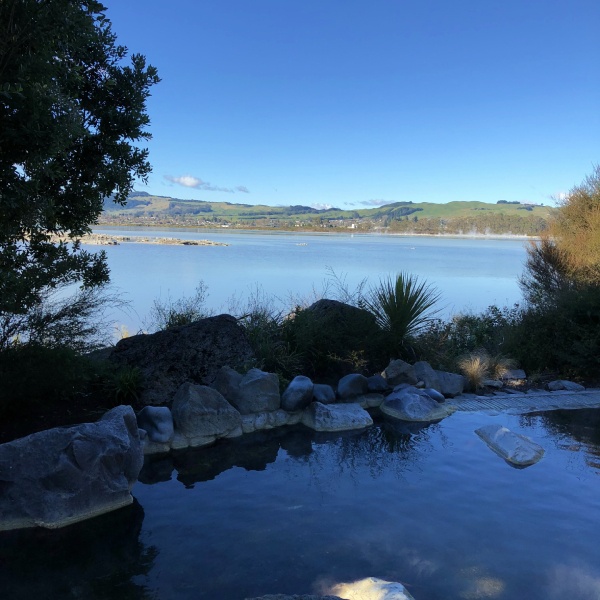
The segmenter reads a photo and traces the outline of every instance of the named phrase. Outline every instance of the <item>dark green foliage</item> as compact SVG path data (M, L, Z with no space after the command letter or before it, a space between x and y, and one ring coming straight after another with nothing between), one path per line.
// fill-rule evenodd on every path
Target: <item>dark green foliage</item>
M322 379L334 379L352 372L364 372L370 374L376 369L382 368L382 364L389 358L385 355L382 333L373 316L367 311L332 300L321 300L311 307L303 309L297 309L293 316L284 322L284 336L293 351L301 355L303 365L302 374Z
M523 368L531 372L556 371L568 376L577 376L594 379L600 377L600 288L591 286L586 288L566 289L556 293L552 303L541 306L532 306L523 311L518 325L507 338L505 345L508 353L518 359Z
M529 247L525 272L520 281L528 305L523 312L516 337L510 341L522 364L539 371L548 369L579 376L597 378L600 374L600 167L595 167L594 172L580 185L573 188L562 203L550 224L549 236Z
M38 413L58 407L65 408L94 381L96 365L69 348L49 348L36 344L20 345L14 346L0 351L0 414L5 418L15 415L26 415L30 411Z
M516 335L515 330L519 326L522 313L520 306L515 304L512 308L491 306L479 314L460 314L447 321L437 319L433 321L420 333L415 342L417 353L420 358L429 362L436 368L454 370L458 369L458 361L465 355L482 350L493 356L503 354L510 354L506 347L506 342L509 337Z
M359 305L367 309L375 318L376 323L382 331L386 346L391 357L408 356L412 354L412 342L415 336L427 326L438 312L434 307L442 295L434 288L416 276L406 273L399 273L393 278L389 277L383 280L359 301Z
M150 171L147 150L133 144L148 139L146 105L150 87L159 81L155 68L146 65L144 56L133 54L129 66L124 63L128 49L117 44L111 25L104 15L105 7L94 0L1 0L0 5L0 313L23 314L38 304L44 290L55 285L81 281L85 287L97 285L109 280L104 254L82 251L76 239L86 233L101 213L104 198L113 194L116 202L124 205L135 178L146 179ZM51 237L56 234L66 236L66 241L57 242Z
M117 404L134 404L138 402L139 398L139 393L143 379L141 371L136 367L128 366L124 366L113 372L108 371L108 376L104 385L109 393L113 395L114 399Z
M268 372L276 373L280 380L280 385L284 389L292 378L301 373L303 367L301 355L292 349L289 342L284 338L284 321L281 312L275 311L268 305L260 306L256 305L251 312L240 317L240 323L245 327L248 338L257 361L252 366Z

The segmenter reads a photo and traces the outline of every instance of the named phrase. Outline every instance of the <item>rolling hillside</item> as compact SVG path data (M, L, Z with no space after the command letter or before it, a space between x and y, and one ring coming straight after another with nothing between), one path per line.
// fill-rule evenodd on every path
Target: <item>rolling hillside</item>
M224 227L250 229L315 230L341 230L378 231L437 234L442 233L475 233L533 235L539 234L545 227L547 219L554 209L547 206L502 202L494 204L479 202L452 202L444 204L402 202L390 204L377 208L350 210L335 208L321 210L301 205L276 207L263 205L237 204L226 202L208 202L150 195L144 192L133 192L124 208L107 199L100 224L159 225L198 227Z

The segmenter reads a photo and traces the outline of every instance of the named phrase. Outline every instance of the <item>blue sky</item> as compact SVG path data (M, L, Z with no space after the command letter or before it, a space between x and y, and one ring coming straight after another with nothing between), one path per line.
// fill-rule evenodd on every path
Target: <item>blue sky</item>
M600 161L600 1L594 0L284 0L104 0L119 41L157 67L163 82L154 87L148 104L153 138L149 146L153 172L147 186L137 185L135 189L182 198L254 204L362 207L400 201L428 202L520 200L546 204L582 181Z

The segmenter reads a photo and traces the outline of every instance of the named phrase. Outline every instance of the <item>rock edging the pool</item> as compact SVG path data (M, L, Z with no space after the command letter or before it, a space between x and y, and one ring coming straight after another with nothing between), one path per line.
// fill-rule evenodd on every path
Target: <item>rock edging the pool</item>
M137 415L145 454L155 454L210 445L219 439L233 438L245 434L300 423L318 432L334 432L361 429L372 425L373 421L367 409L378 409L390 418L416 422L438 421L455 411L454 407L444 404L445 396L452 397L461 391L463 386L462 376L433 370L425 363L438 379L435 384L438 388L428 387L415 376L413 366L400 360L392 360L382 374L369 377L356 373L344 376L339 381L335 389L329 385L313 383L307 376L296 376L280 395L277 375L253 368L243 375L227 365L218 370L211 385L196 384L188 381L181 384L174 395L170 406L146 406Z

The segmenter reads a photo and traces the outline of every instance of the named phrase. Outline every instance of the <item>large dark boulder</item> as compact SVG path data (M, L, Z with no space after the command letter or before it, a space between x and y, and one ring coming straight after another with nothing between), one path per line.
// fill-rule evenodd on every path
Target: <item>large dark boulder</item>
M185 382L207 385L212 383L221 367L228 365L234 368L252 362L254 354L243 327L231 315L220 315L200 320L188 325L175 327L152 334L142 334L123 339L118 342L109 357L110 361L120 365L136 367L142 372L142 387L139 394L141 402L148 405L166 405L170 404L178 388Z
M293 349L305 358L304 373L314 378L318 378L328 383L336 381L344 375L362 370L366 373L371 372L381 360L382 352L382 335L374 316L366 310L331 299L321 299L307 308L297 311L286 323L285 327L288 340Z
M133 503L130 491L137 478L143 463L143 455L135 414L130 406L119 406L106 413L98 422L51 429L0 445L0 530L5 530L32 527L58 528L108 512Z

